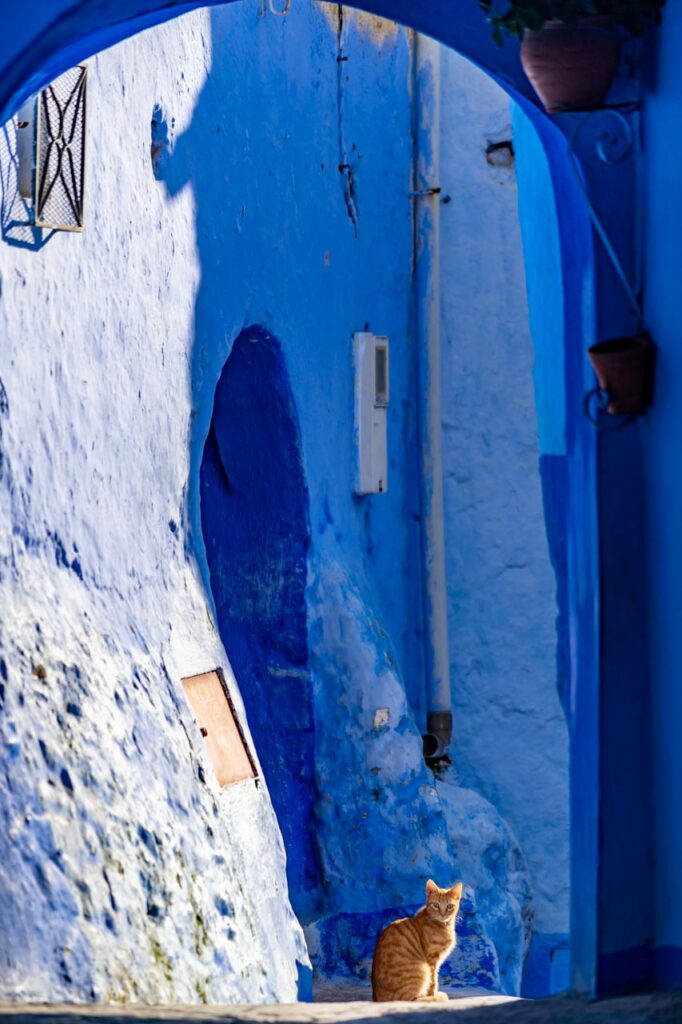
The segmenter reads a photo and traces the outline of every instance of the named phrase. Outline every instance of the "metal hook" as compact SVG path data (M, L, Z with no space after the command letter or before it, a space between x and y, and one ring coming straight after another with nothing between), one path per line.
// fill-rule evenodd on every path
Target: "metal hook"
M604 108L603 110L590 112L592 117L599 112L602 121L601 132L595 146L598 157L603 162L609 164L621 163L631 152L634 144L632 127L629 121L621 111L611 108ZM607 124L609 117L613 121L610 128Z
M587 391L583 397L582 406L584 415L591 424L601 431L612 431L621 429L634 422L637 417L633 414L622 415L610 414L608 420L599 417L599 412L605 412L611 400L609 393L598 386ZM591 403L593 398L597 398L596 407L596 414L592 412Z
M291 5L291 0L286 0L282 9L277 9L275 5L274 0L268 0L268 4L270 12L274 15L280 17L286 16L289 12Z

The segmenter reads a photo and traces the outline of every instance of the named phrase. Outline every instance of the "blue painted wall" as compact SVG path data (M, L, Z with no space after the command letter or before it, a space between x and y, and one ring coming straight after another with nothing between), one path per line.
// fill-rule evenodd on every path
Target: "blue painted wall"
M405 680L421 681L416 435L410 330L411 146L408 88L410 52L406 35L394 26L363 22L348 11L340 22L336 10L297 5L287 18L262 17L256 4L212 11L213 66L185 131L173 140L160 185L172 197L189 186L195 199L201 281L195 304L195 342L193 354L193 481L204 458L201 509L191 491L193 529L199 545L203 536L219 627L243 694L286 841L292 901L303 922L315 918L328 898L320 889L309 827L314 800L305 607L306 564L321 546L358 577L388 636L394 660ZM386 495L354 498L352 332L367 328L391 338L391 404L389 408L389 486ZM251 480L242 504L220 473L235 461ZM271 574L273 584L294 572L295 580L275 607L262 589ZM280 462L279 441L290 454L290 471ZM270 399L291 412L288 418L268 406ZM245 384L256 369L256 391ZM365 103L367 95L381 96L382 103ZM167 117L172 117L172 97L166 101ZM310 117L311 87L316 117ZM252 365L258 351L266 362ZM209 491L226 501L210 502ZM262 325L253 333L243 324Z
M303 935L288 896L283 842L266 785L250 781L221 789L180 680L220 666L255 757L258 753L198 567L187 499L194 417L205 416L204 447L217 381L234 339L243 325L241 295L230 296L238 310L208 342L219 350L205 406L192 406L195 305L201 274L197 255L217 261L224 238L197 237L193 188L169 191L152 164L152 114L162 108L171 145L191 121L212 55L210 16L197 12L97 56L90 64L86 228L82 234L35 232L26 223L26 207L16 192L13 124L0 129L1 423L0 521L0 679L3 687L0 714L0 998L38 1001L261 1002L294 1000L308 961ZM330 37L330 79L336 81L335 45ZM40 358L26 342L40 337ZM33 297L20 303L15 287ZM19 396L34 394L30 408Z
M407 339L406 279L395 268L410 256L408 116L385 90L385 73L408 75L404 36L364 64L359 79L353 73L354 27L336 24L325 38L292 29L299 12L281 21L278 58L260 42L253 10L217 11L212 26L217 59L190 123L176 144L164 178L171 198L190 184L196 204L197 249L201 266L191 363L193 420L189 547L200 548L199 471L216 385L234 339L246 323L260 323L280 339L297 405L309 487L311 537L355 549L354 567L389 623L404 671L418 671L419 642L402 594L394 584L396 565L409 575L414 566L414 472L398 449L392 450L392 491L379 501L350 498L351 443L338 428L350 410L349 354L345 346L352 330L365 326ZM574 976L581 987L594 988L599 958L659 948L660 979L680 980L682 896L678 874L682 844L676 798L680 779L677 611L679 583L676 384L678 377L675 298L678 233L670 230L680 199L670 148L679 83L680 14L670 12L649 63L645 124L646 313L661 348L657 404L642 428L615 442L596 440L578 413L579 397L591 381L583 353L597 332L616 333L632 323L603 253L595 255L585 213L567 169L564 138L525 103L549 159L549 175L530 169L528 179L538 181L543 203L526 217L541 255L549 243L539 236L539 213L553 207L563 256L563 352L558 358L539 331L539 350L548 354L547 388L537 405L565 417L565 454L559 429L546 432L545 462L552 552L559 574L560 608L568 610L568 645L563 644L572 750ZM3 9L1 109L7 116L25 96L66 66L137 29L171 15L154 3L128 0L117 7L81 2L60 22L65 5L35 4L31 19ZM466 51L527 97L514 44L496 55L472 0L456 14L445 0L432 0L419 6L419 24ZM635 278L634 212L630 200L639 190L633 161L609 170L586 157L586 174ZM656 867L655 932L650 919L647 777L648 744L635 727L641 704L633 702L648 668L645 618L651 631ZM286 121L290 111L304 112L312 83L325 114L294 134ZM637 913L624 921L617 906L632 877L642 880ZM409 413L407 340L394 355L397 386ZM320 429L320 409L305 402L313 384L328 381L325 429ZM376 0L367 6L408 19L417 16L406 0ZM351 310L347 290L328 288L339 266L341 280L353 269L357 285ZM547 326L559 307L539 290L537 320ZM635 760L624 759L618 745L633 735L642 740ZM636 505L630 530L619 519L623 496ZM603 533L618 525L598 555L597 506ZM557 388L557 363L563 362L565 404ZM636 580L647 578L648 616ZM642 514L642 463L647 481L646 518ZM307 158L313 149L325 152L318 167ZM362 105L369 93L383 96L382 104ZM623 587L622 553L632 557ZM232 107L224 99L238 94L246 104ZM395 130L394 144L386 145L386 125ZM399 536L388 527L399 519L405 524ZM278 225L264 239L259 224ZM216 205L216 182L228 186ZM185 3L171 9L175 15L195 5ZM393 437L401 430L393 410Z
M682 790L682 645L680 641L679 617L682 606L682 477L679 471L679 454L682 441L682 421L680 417L680 390L682 386L682 348L679 326L679 269L682 264L682 183L677 169L681 143L676 131L682 85L682 69L679 57L682 40L682 12L675 3L666 6L664 25L652 41L645 78L644 132L645 182L644 201L644 299L646 320L659 347L655 402L641 429L645 465L646 537L649 567L647 586L651 648L653 731L654 852L656 865L655 906L655 933L657 982L669 986L682 984L682 821L679 795Z
M481 792L496 805L524 849L534 901L533 941L525 970L536 981L522 989L529 995L548 992L551 953L560 936L569 937L568 731L557 690L565 684L558 675L557 650L567 631L554 625L564 587L558 588L554 572L565 568L558 550L551 565L546 520L565 547L565 524L559 508L543 508L542 467L547 495L547 459L566 459L543 453L564 448L564 372L555 355L562 350L562 282L556 222L532 209L531 225L547 225L542 254L528 245L533 326L531 331L518 204L517 163L522 190L537 188L525 168L548 167L536 132L512 130L509 98L494 82L456 53L442 53L441 184L446 201L441 203L443 458L451 682L454 718L453 757L461 783ZM524 214L533 197L523 194ZM487 153L489 146L510 146Z
M117 812L132 822L132 835L111 825L111 807L93 784L91 814L100 835L120 837L120 863L142 864L140 879L151 878L150 850L135 830L139 813L164 841L152 875L182 915L195 898L211 942L197 941L184 919L158 913L133 879L117 897L128 941L130 984L151 1000L255 1001L294 996L295 959L306 959L283 879L284 853L266 790L214 792L201 740L182 694L180 677L223 664L242 715L242 690L265 778L281 813L290 856L290 893L302 919L319 913L313 854L298 817L310 817L310 758L291 739L310 744L304 693L288 699L305 669L305 554L339 557L363 592L362 609L380 641L402 699L401 674L420 676L418 524L410 333L411 173L410 50L404 31L299 3L285 20L264 15L256 2L195 14L92 61L87 226L83 235L54 235L40 250L3 243L1 316L8 327L1 374L12 397L30 382L47 398L28 428L15 414L9 435L3 421L3 453L16 469L2 480L4 538L48 535L32 563L65 594L71 578L79 610L96 605L109 624L93 627L103 638L97 666L112 679L144 650L145 681L134 686L144 751L129 737L128 712L119 708L108 721L123 721L121 746L135 751L118 773ZM126 983L111 977L109 917L82 924L76 877L58 890L75 910L63 914L48 885L32 903L39 929L14 897L2 903L2 935L13 936L6 992L28 991L36 998L132 997ZM389 491L376 499L354 499L352 332L366 327L390 335ZM410 862L411 877L393 877L392 903L419 900L427 872L451 870L445 825L422 759L419 730L406 719L401 732L417 782L412 835L430 834L430 855ZM18 680L42 686L14 648L27 643L2 623L12 685L1 727L26 734L27 757L2 759L2 770L36 780L42 759L30 716ZM273 449L260 459L268 473L244 487L244 502L201 520L200 469L215 412L204 490L228 488L220 466L242 483L264 436L290 453L287 468ZM258 530L277 548L259 563L259 587L210 586L220 573L219 557L210 564L204 540L225 539L224 522L231 522L227 555L251 573ZM64 602L52 621L64 650L81 649L84 627ZM331 839L350 831L338 784L317 780L317 794L331 805ZM254 323L265 358L258 390L241 388L251 344L242 330ZM21 339L35 333L28 321L49 303L53 314L44 326L45 361L31 359ZM275 605L263 599L263 575L276 569L296 578ZM328 769L350 785L348 772L340 773L335 718L327 715ZM68 980L45 936L55 934L77 952ZM262 697L286 686L287 722L267 714ZM169 771L161 775L154 713L161 698ZM234 679L205 601L212 590L224 639L238 671ZM37 289L20 322L9 279ZM298 419L258 411L263 394L297 408ZM39 615L26 574L19 569L14 600ZM84 864L82 832L65 826L72 863ZM176 855L204 885L200 899L174 866ZM330 659L326 701L335 710L339 662ZM3 815L24 814L13 801L16 784L2 786ZM152 165L151 148L164 121L165 160ZM17 196L4 191L10 156L3 147L3 217ZM370 676L352 680L376 698L374 648ZM239 432L225 428L225 400L235 403ZM282 766L275 730L290 729L286 762ZM12 876L38 887L29 859ZM113 124L122 142L118 158L105 141ZM66 387L39 386L33 373L68 381ZM167 784L168 801L146 784L150 774ZM255 895L263 883L274 896L263 912ZM247 637L242 626L250 601L257 628ZM76 723L79 738L105 721L93 710L94 724ZM266 973L260 968L273 942L279 946ZM41 459L60 469L57 495L52 471L43 471ZM133 814L127 801L133 789L142 791ZM44 501L50 511L33 513L30 500ZM165 826L177 812L188 829ZM202 962L218 962L209 984ZM267 519L257 518L258 502L268 500ZM353 873L344 862L338 873L352 885ZM279 544L293 526L295 548ZM375 860L365 856L366 869L376 883ZM55 565L53 536L63 537ZM14 498L18 475L28 489ZM239 930L224 927L234 913ZM96 393L85 398L86 376ZM45 815L61 815L49 801Z
M419 897L425 872L446 872L448 842L443 813L422 764L411 710L420 711L422 679L417 454L410 287L411 252L409 46L402 30L331 7L324 13L299 9L280 22L230 8L213 14L214 65L187 129L174 142L161 179L171 196L190 184L197 202L197 236L203 273L195 310L196 338L193 367L196 457L203 458L201 523L219 626L242 691L287 844L292 900L303 922L334 909L373 911ZM389 491L384 495L360 499L353 496L351 333L366 326L391 337L391 405L389 409ZM273 454L280 435L258 425L269 414L249 385L248 367L260 345L274 367L264 394L297 409L301 437L289 437L297 471L281 479L274 454L262 460L263 478L249 485L248 505L239 504L223 475L235 458L248 469L265 436ZM299 581L308 540L300 506L287 510L288 497L303 499L309 503L310 637L305 636L298 583L274 613L263 616L263 578L294 566ZM399 714L384 738L406 746L392 766L375 753L371 716L355 722L354 702ZM383 849L389 829L397 849L428 831L429 838L408 865L393 862ZM314 794L310 748L306 641L312 646L316 758ZM413 791L409 820L390 820L394 789ZM504 979L513 991L520 953L505 935L504 954L514 965ZM229 331L237 314L264 327L239 333L233 348ZM398 713L395 693L386 693L385 672L413 704ZM313 80L319 118L302 124ZM272 670L290 673L278 683L284 716L278 720ZM241 33L248 42L229 62L221 59ZM207 447L203 446L217 374L213 419ZM295 637L295 651L284 649L278 628ZM244 591L240 568L244 558L253 584ZM311 807L316 802L315 849L310 844ZM293 524L295 552L286 544L286 520ZM347 828L343 809L354 807L359 818ZM280 484L287 499L270 514ZM316 858L321 860L325 888L318 889ZM361 102L369 92L381 96L382 104ZM344 643L331 636L341 622Z
M211 13L214 62L188 128L175 140L163 179L170 196L189 186L195 196L201 281L196 300L193 387L197 412L193 449L197 473L216 383L234 339L245 322L260 324L280 340L298 413L309 488L311 535L331 534L371 580L407 677L419 674L419 628L410 597L418 581L414 424L412 412L409 272L411 248L410 171L410 114L405 92L409 71L409 49L405 33L391 30L377 44L348 16L340 31L335 15L301 6L284 19L261 18L258 6L228 7ZM394 398L389 409L389 492L384 496L359 500L353 497L353 437L347 426L352 412L352 332L366 327L391 336L391 384ZM318 117L308 117L311 87ZM370 91L382 97L382 103L365 103ZM349 211L348 180L353 187L353 214Z
M634 332L635 317L605 249L590 229L588 209L577 183L580 175L632 285L637 288L637 189L639 159L636 115L629 124L608 113L562 119L562 130L575 149L575 173L565 155L566 142L526 108L545 145L556 206L547 188L542 200L540 160L525 166L530 189L520 191L527 256L543 263L546 213L555 209L562 253L565 373L565 474L556 453L545 463L550 533L559 582L560 614L560 664L568 669L570 684L564 696L572 742L572 922L573 981L577 988L610 993L645 987L655 981L651 951L653 931L652 894L651 762L648 628L643 582L647 575L646 513L640 424L617 433L595 431L580 413L581 396L594 382L585 354L591 341ZM629 141L618 160L602 159L602 140L609 135ZM624 906L622 894L636 877L642 897L633 908ZM552 309L552 288L531 298L531 308ZM551 333L541 316L535 341L541 350ZM537 383L551 395L553 384L545 375ZM554 402L559 417L564 403Z
M593 588L596 577L596 505L593 493L595 475L593 438L581 420L580 402L588 377L584 357L585 339L594 328L591 301L592 248L587 216L565 161L565 139L550 125L535 117L531 108L518 108L514 116L521 225L523 235L531 328L537 357L535 380L544 504L549 542L557 580L557 621L558 681L569 727L571 758L571 903L572 983L580 990L591 990L595 981L594 967L597 945L597 862L599 845L597 688L598 684L596 596Z

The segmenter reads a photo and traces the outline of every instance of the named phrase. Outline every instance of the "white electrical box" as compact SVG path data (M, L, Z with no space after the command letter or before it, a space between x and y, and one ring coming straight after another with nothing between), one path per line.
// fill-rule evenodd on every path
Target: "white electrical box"
M382 493L387 491L387 413L389 401L389 342L387 337L363 332L353 334L353 351L355 382L354 395L355 401L354 434L356 456L355 493L359 495Z

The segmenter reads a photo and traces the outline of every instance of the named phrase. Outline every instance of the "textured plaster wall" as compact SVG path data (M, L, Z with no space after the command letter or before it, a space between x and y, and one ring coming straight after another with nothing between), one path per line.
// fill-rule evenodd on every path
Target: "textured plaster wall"
M443 979L454 987L475 986L518 993L533 920L532 897L522 850L494 807L479 794L460 787L448 773L438 782L423 761L420 731L377 607L365 580L350 570L332 547L321 542L312 553L310 579L310 642L315 714L318 839L325 882L325 916L306 930L313 964L320 973L367 980L370 948L389 916L403 916L405 905L423 903L426 878L464 880L466 897L457 926L460 941Z
M488 145L513 140L508 99L495 83L450 51L443 62L442 184L442 253L443 437L449 626L454 722L453 754L459 779L491 800L513 830L527 858L534 897L536 932L565 934L568 930L568 735L556 687L556 584L549 558L543 513L533 378L534 352L529 329L514 165L508 149L500 148L485 159Z
M232 678L212 620L199 518L198 472L219 373L243 324L257 322L278 332L293 382L311 491L311 529L345 551L371 587L404 665L418 664L418 628L410 604L417 572L409 392L410 116L407 95L409 51L404 31L376 38L367 19L336 18L300 3L287 19L276 19L252 3L183 18L91 61L85 233L81 235L33 233L16 190L13 127L2 130L2 370L2 607L2 735L2 995L26 999L136 999L232 1002L295 998L297 966L307 956L286 896L283 850L266 789L247 784L218 793L180 686L180 676L222 664ZM392 341L391 492L378 504L353 500L351 331L367 327L387 332ZM150 150L152 114L155 142L169 140L152 173Z
M169 202L150 168L150 117L157 99L170 104L178 133L189 125L211 61L209 17L199 14L129 43L91 62L86 232L39 239L13 222L25 217L14 187L12 126L2 130L2 243L0 250L2 357L1 603L0 772L0 993L20 999L135 999L230 1002L296 998L296 959L307 961L303 939L287 900L283 848L266 789L247 783L218 792L179 682L182 675L226 663L194 562L188 516L194 307L202 273L195 221L198 197L188 187Z
M256 8L212 19L214 47L234 54L233 61L215 62L189 129L178 136L162 175L171 194L189 181L199 199L198 236L202 259L202 284L196 307L197 340L206 357L195 362L196 454L201 457L217 380L231 345L244 324L263 324L281 347L300 430L301 455L309 501L308 602L309 665L299 664L291 693L269 694L273 731L285 716L292 725L292 762L302 751L293 734L305 725L306 707L296 694L310 686L315 734L315 843L319 875L315 886L300 864L288 868L294 906L305 924L340 912L366 915L420 901L428 875L464 877L475 890L480 879L485 910L475 927L490 927L498 946L492 971L471 957L459 967L457 983L502 984L508 992L518 990L532 904L524 873L506 868L523 856L495 810L482 800L474 812L460 805L458 794L439 793L423 761L417 718L405 695L422 678L416 429L410 285L412 251L410 53L407 33L330 5L321 10L298 5L286 19L259 18ZM390 335L389 493L360 499L354 497L351 334L360 327ZM473 833L470 845L462 852L447 814L450 803L461 830ZM262 691L250 688L243 697L262 721ZM270 454L259 455L260 434L254 421L252 458L266 470ZM332 970L357 968L351 943ZM252 49L235 53L234 32L240 26ZM240 96L227 118L219 119L225 94ZM494 841L477 823L487 816L498 824ZM315 963L322 970L331 966L325 951ZM207 150L217 122L222 138ZM476 862L490 848L489 870ZM276 493L271 495L273 517L280 512ZM293 861L302 846L291 844L288 852ZM269 650L271 668L282 667Z

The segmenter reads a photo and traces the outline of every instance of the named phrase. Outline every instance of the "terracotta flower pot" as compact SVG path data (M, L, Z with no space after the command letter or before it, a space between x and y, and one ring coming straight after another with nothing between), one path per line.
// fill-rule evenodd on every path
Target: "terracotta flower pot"
M549 21L539 30L526 30L521 47L521 61L525 72L547 111L551 113L595 109L603 104L618 66L620 44L607 17L582 18L576 28L570 28L559 22Z
M637 415L642 414L653 399L655 346L648 334L642 333L633 337L619 337L595 344L588 351L588 356L596 374L600 388L609 395L608 412L614 414Z

